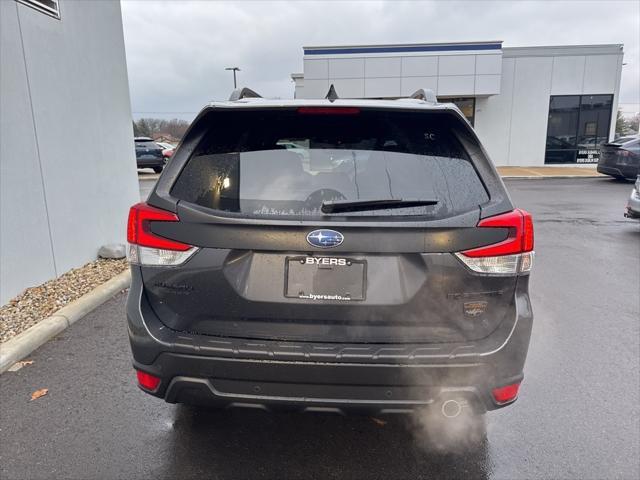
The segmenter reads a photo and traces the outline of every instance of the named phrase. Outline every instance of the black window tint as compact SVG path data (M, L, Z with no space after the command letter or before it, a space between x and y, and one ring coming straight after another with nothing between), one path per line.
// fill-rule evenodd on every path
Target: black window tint
M59 0L17 0L21 3L31 7L37 10L59 19L60 17Z
M580 100L580 96L555 96L551 97L548 123L547 148L574 148L576 145L576 127L579 115Z
M551 96L549 111L545 163L582 163L597 162L599 145L606 142L608 138L611 118L612 95L568 95L566 96Z
M449 117L417 113L363 111L353 115L305 115L293 110L274 111L219 112L211 114L209 133L188 162L172 189L172 195L183 200L217 210L252 216L320 218L324 215L320 211L323 201L396 198L413 199L437 199L439 204L432 206L344 213L340 216L426 216L438 218L468 211L487 201L488 196L468 156L452 133Z
M578 125L578 147L592 148L606 141L608 137L611 113L612 96L608 95L590 95L581 97L580 115Z

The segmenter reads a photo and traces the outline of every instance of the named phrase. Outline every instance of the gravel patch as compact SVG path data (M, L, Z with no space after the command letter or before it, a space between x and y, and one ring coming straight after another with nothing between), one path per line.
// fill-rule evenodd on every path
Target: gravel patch
M59 277L38 286L29 288L0 308L0 343L4 342L32 326L83 295L125 270L128 266L126 259L98 259L79 268L73 269Z

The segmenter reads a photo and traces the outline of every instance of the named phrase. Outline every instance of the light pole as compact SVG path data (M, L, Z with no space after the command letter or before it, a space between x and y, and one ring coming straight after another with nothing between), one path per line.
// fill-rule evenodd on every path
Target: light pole
M237 87L236 75L236 71L240 71L240 69L241 68L233 66L235 67L226 67L225 70L229 70L233 71L234 89L238 88Z

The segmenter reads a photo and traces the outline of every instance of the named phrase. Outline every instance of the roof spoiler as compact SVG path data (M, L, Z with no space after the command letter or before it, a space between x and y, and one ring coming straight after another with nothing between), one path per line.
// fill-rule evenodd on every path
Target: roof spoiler
M410 97L412 99L417 99L422 100L426 102L434 104L438 102L437 98L433 90L429 89L419 89L413 93Z
M257 93L249 88L244 87L242 88L234 89L228 101L235 101L246 98L262 98L262 96Z

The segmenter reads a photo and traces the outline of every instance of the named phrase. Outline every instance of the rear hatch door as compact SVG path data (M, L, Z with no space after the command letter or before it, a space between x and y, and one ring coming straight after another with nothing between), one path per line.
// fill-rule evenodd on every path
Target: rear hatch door
M497 197L511 210L506 193L486 186L502 184L482 177L475 162L482 160L480 147L470 153L460 135L467 127L461 117L450 112L418 112L334 107L333 111L309 108L294 109L219 110L199 120L207 128L171 185L169 199L174 202L180 222L154 222L150 229L157 235L201 247L183 266L142 268L147 299L161 320L173 330L226 337L356 343L446 342L479 339L491 333L512 312L516 276L489 276L473 273L452 253L501 242L509 236L508 228L477 228L484 207Z

